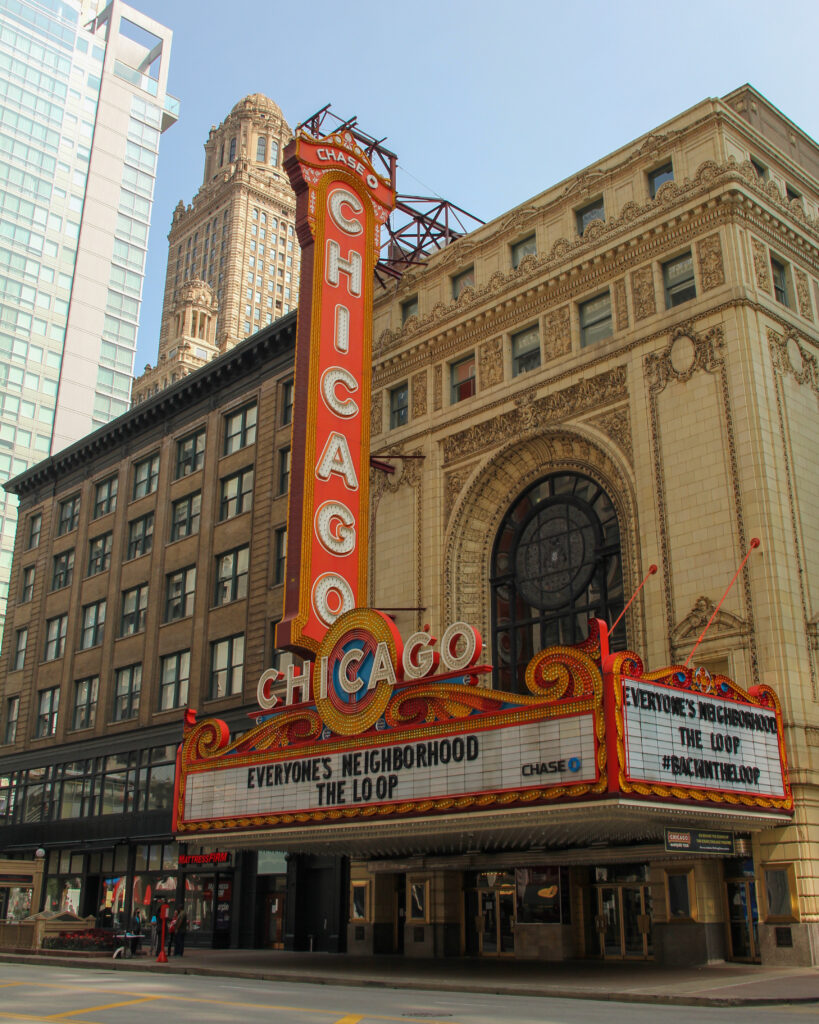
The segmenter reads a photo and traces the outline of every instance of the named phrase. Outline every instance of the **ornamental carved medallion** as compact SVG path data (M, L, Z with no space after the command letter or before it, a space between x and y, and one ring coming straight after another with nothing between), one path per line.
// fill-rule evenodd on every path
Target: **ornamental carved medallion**
M715 233L698 241L696 247L699 271L703 291L708 291L725 284L725 276L722 251L719 234Z
M625 280L622 277L614 282L614 293L616 325L618 332L627 330L629 326L629 321Z
M751 238L753 253L753 262L757 284L759 288L769 293L773 291L771 279L767 248L761 242L754 238Z
M800 268L795 268L796 290L800 311L803 316L812 321L814 319L810 296L808 277Z
M569 353L571 348L570 318L569 305L564 305L552 311L546 315L544 323L544 353L545 363Z
M412 376L412 415L414 420L420 419L426 415L427 411L427 372L424 370Z
M652 267L646 266L631 273L631 281L632 302L635 320L639 321L655 314L656 310L656 302Z
M481 390L503 382L503 350L502 339L498 337L486 342L479 347L478 369Z

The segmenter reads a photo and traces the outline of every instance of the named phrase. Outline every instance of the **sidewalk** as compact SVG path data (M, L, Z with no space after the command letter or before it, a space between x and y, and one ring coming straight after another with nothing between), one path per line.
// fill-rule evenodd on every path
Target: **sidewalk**
M117 971L150 971L253 979L266 981L470 992L664 1004L722 1006L769 1005L819 1002L819 969L764 967L732 963L720 963L697 968L672 969L647 963L568 962L563 964L493 959L423 959L296 953L267 950L219 950L187 949L183 959L171 958L166 965L144 956L128 960L98 959L2 954L0 960Z

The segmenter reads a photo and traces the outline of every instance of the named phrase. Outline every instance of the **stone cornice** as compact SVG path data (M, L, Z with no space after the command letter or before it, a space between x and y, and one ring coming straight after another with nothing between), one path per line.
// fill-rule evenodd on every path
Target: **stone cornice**
M470 308L479 307L489 292L519 286L546 269L554 273L579 262L606 259L608 253L625 243L624 236L641 227L652 233L680 216L681 208L693 200L699 200L697 210L721 198L712 194L720 186L725 192L746 192L775 210L767 214L785 231L797 236L796 227L805 237L805 247L819 260L819 220L807 217L798 201L786 202L773 182L760 183L749 161L740 165L731 157L723 166L707 160L698 168L694 179L667 183L659 189L656 198L641 205L631 201L627 202L617 217L592 223L582 237L556 239L549 252L525 258L516 270L494 273L487 284L477 289L466 289L459 299L449 303L439 303L434 310L422 317L411 317L400 331L385 330L378 340L382 347L392 347L421 333L436 321L451 320ZM413 279L406 290L418 289L420 274L427 276L430 284L446 274L448 265L457 261L466 262L488 246L495 247L502 236L511 241L517 232L502 224L491 237L470 242L468 236L452 244L427 272L410 272L406 277ZM526 210L514 212L508 216L509 225L519 228L517 216ZM533 219L543 211L530 207ZM601 252L601 244L610 239L612 244ZM393 296L380 301L390 305ZM658 213L664 220L656 224Z
M534 400L570 378L587 379L590 374L600 372L613 362L622 362L622 358L634 350L668 338L673 333L695 328L704 321L729 309L744 308L763 315L797 338L802 344L814 346L819 352L819 337L814 329L812 337L804 325L797 325L770 307L744 297L735 297L673 323L665 323L662 327L633 339L619 347L608 350L588 362L580 364L574 362L571 367L541 381L537 381L512 395L506 392L493 401L483 401L480 406L481 415ZM422 443L425 438L435 437L439 440L449 435L450 431L459 429L460 420L441 421L440 414L432 413L418 421L419 429L401 433L400 444L407 447ZM377 452L389 446L385 437L380 442ZM406 364L402 364L402 375L406 374ZM379 381L378 386L382 386L384 381Z
M114 450L131 438L138 437L151 427L165 422L175 413L201 399L213 395L278 356L283 366L293 355L295 344L296 313L292 312L276 321L190 374L69 447L37 464L4 484L5 491L21 496L61 477L85 463L92 463L105 453Z

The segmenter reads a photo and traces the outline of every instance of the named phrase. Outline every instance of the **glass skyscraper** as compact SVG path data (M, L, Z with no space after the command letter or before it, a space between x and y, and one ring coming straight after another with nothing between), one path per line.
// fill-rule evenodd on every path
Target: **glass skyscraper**
M0 483L67 446L128 409L160 134L178 119L178 102L166 92L171 31L117 0L103 6L100 0L0 0ZM8 582L16 524L16 498L0 490L0 632L6 611Z

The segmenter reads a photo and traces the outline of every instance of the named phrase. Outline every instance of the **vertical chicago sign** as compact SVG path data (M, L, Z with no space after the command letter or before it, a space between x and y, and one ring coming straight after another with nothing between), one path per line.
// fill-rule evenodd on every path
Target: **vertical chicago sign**
M283 618L277 628L276 645L313 656L328 629L342 613L367 604L367 538L373 275L380 244L380 231L395 203L395 194L390 184L375 172L367 156L349 132L316 139L302 133L285 150L285 166L297 196L297 231L302 250L302 266L295 379L291 480L288 510L286 575Z

